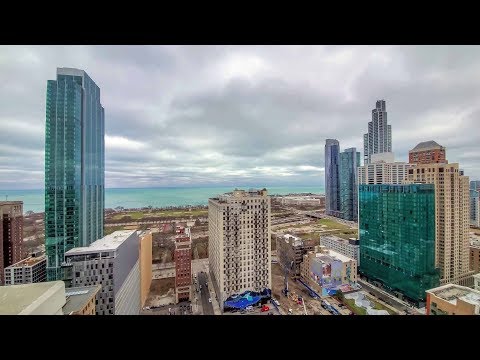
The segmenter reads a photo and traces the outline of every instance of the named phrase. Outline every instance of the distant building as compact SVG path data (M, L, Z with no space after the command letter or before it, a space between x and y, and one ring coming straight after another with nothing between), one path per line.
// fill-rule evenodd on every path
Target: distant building
M353 238L348 240L332 235L321 235L320 238L320 245L330 250L332 250L345 256L354 259L357 263L358 266L360 266L359 249L360 248L358 239Z
M428 141L419 143L416 147L409 151L409 163L415 164L449 163L446 159L446 153L445 148L434 141Z
M364 164L370 164L372 154L392 152L392 144L391 125L388 125L387 117L386 104L385 100L378 100L376 103L376 107L372 111L372 119L368 124L368 132L364 136Z
M174 255L176 275L175 276L175 294L177 303L184 301L191 301L192 269L192 242L190 228L187 228L178 226L176 230L175 243L175 251Z
M285 235L277 236L276 243L277 256L282 269L286 266L291 278L296 279L300 276L300 265L303 260L303 255L310 251L314 251L314 245L312 241L307 240L303 240L300 238L286 233Z
M56 80L48 80L46 98L45 159L45 242L47 261L47 277L49 281L62 280L64 275L61 267L66 251L76 247L84 247L103 237L104 217L104 136L105 132L104 109L100 101L100 89L85 71L72 68L57 68Z
M326 211L327 215L338 216L340 209L340 195L339 172L339 162L340 146L338 140L334 139L327 139L325 146L325 183L326 205Z
M65 289L65 283L62 281L55 281L53 282L47 282L28 284L5 286L0 287L0 311L0 315L63 315L62 309L66 302Z
M340 213L341 218L350 221L357 221L358 215L358 193L357 191L358 187L357 170L360 165L360 152L357 152L355 148L349 148L339 154L339 175Z
M408 169L412 168L416 165L403 162L394 162L394 153L384 153L380 154L371 154L371 163L358 167L358 184L402 184L408 178Z
M92 286L79 287L71 288L67 288L65 294L66 298L66 302L62 309L64 315L96 315L96 308L95 304L96 298L97 293L101 290L101 285L96 285Z
M458 163L449 163L445 162L433 163L421 163L408 170L409 174L405 183L419 183L434 184L435 190L436 241L436 267L440 268L441 284L454 283L465 286L473 286L472 273L469 269L470 211L469 177L463 175Z
M470 189L472 189L480 192L480 180L472 180L474 181L470 181Z
M362 275L370 279L381 282L387 289L398 292L419 303L425 301L425 290L437 286L439 282L439 272L435 265L435 197L433 184L414 184L410 185L359 185L359 236L361 265L359 270Z
M327 296L329 291L336 290L345 285L354 285L357 281L357 264L355 260L345 256L332 250L329 250L321 246L317 246L314 251L309 252L304 255L304 259L300 266L302 278L306 281L315 289L321 289L322 295Z
M324 199L326 199L322 196L285 196L280 198L280 201L282 205L298 205L317 206L321 208L322 202L324 206Z
M91 286L99 284L103 287L96 297L96 315L138 315L141 307L140 265L139 254L139 237L136 230L126 231L117 231L94 242L90 246L71 249L65 255L65 261L63 265L66 269L67 279L73 287Z
M480 192L476 190L472 189L470 189L470 225L474 226L475 227L480 227Z
M150 231L140 238L140 266L141 288L141 302L142 308L144 305L149 293L152 279L152 234Z
M474 289L478 291L480 291L480 273L476 273L478 274L473 275L474 281Z
M473 274L474 273L480 273L480 241L476 240L477 241L473 240L470 244L469 249L469 267Z
M0 201L0 285L3 285L5 281L4 276L4 269L9 266L23 259L22 249L23 243L23 201Z
M18 262L6 268L5 269L5 285L13 285L35 283L42 282L46 282L46 259L45 255L41 254L34 254L29 257Z
M447 284L426 291L427 295L426 312L427 315L480 315L480 291L454 284Z
M267 194L267 189L251 191L237 190L209 200L209 224L209 258L210 272L222 311L225 302L230 296L248 291L261 292L272 289L271 261L270 198Z

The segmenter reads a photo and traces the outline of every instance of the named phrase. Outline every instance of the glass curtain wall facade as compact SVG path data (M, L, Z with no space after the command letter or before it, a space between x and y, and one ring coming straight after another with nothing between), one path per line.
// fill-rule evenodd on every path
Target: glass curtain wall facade
M350 148L339 154L339 165L340 209L341 217L346 220L353 221L357 221L358 215L358 168L360 165L360 152L356 152L356 148Z
M389 290L399 292L417 302L423 302L426 297L425 291L432 288L439 286L439 269L435 268L435 196L433 184L387 185L359 185L359 231L361 274L369 278L380 282Z
M63 272L61 266L66 252L74 247L87 246L96 240L103 237L104 205L104 110L100 102L100 89L83 70L60 68L57 71L57 80L48 80L47 85L45 155L45 241L47 261L47 281L63 280Z
M339 216L340 206L339 171L339 160L340 146L338 140L334 139L327 139L325 146L325 182L326 204L326 214L334 216Z
M372 111L372 120L368 124L368 132L364 136L364 165L369 164L371 161L370 157L373 154L388 152L392 152L392 144L391 125L388 125L387 118L386 103L383 99L376 101L376 107Z

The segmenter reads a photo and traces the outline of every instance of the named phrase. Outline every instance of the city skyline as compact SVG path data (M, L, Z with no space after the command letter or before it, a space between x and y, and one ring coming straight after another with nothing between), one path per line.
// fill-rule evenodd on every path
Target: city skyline
M393 147L397 161L408 161L408 150L420 142L434 140L446 147L451 161L459 163L472 180L480 177L480 158L475 147L476 134L471 130L478 112L478 92L472 84L480 52L477 47L414 46L133 46L0 46L1 73L7 85L0 89L4 105L0 121L0 189L39 189L43 187L44 146L45 82L53 77L55 67L73 67L85 70L102 89L102 104L108 109L105 140L106 150L106 188L221 185L237 181L245 184L288 185L324 185L324 138L336 138L346 148L363 149L363 138L374 102L381 98L387 102L388 122L395 133Z

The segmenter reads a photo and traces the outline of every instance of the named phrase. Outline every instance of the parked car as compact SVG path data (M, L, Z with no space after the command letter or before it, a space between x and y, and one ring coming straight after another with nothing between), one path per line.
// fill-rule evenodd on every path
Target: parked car
M247 306L246 309L248 311L253 311L253 307L250 305L251 306Z
M211 298L209 298L208 301L210 304L212 302Z
M278 300L274 299L272 299L272 301L275 305L280 306L280 304Z
M261 312L266 312L270 310L269 306L267 305L263 305L261 309Z

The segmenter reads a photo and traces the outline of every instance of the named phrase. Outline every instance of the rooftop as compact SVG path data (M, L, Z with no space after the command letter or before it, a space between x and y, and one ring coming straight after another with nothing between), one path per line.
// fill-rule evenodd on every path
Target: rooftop
M5 315L21 315L22 312L29 313L29 309L37 307L36 303L44 302L58 291L65 286L63 281L54 281L52 282L45 282L28 284L5 286L0 286L0 314Z
M437 297L447 301L455 306L457 303L457 298L468 303L476 306L480 306L480 291L476 290L466 287L454 284L449 284L432 289L426 291L431 294Z
M91 286L68 288L66 290L66 303L63 307L63 312L66 316L72 313L84 309L87 304L101 289L101 285L94 285L96 286Z
M409 151L420 151L425 150L440 149L444 149L444 147L440 145L436 142L432 140L430 141L422 142L420 143L411 150Z
M74 248L66 252L66 255L70 255L79 253L97 251L106 251L115 250L126 240L132 235L136 233L136 230L122 230L120 231L116 231L94 242L87 247L80 247Z
M6 205L19 205L23 204L23 201L0 201L0 207Z
M339 253L332 250L325 249L323 252L316 253L316 258L317 258L324 262L331 262L337 260L341 261L343 263L352 261L355 260L351 258Z
M38 257L31 257L31 256L16 263L11 265L4 269L8 269L16 267L30 267L39 263L43 261L46 261L46 259L45 255L42 255Z

